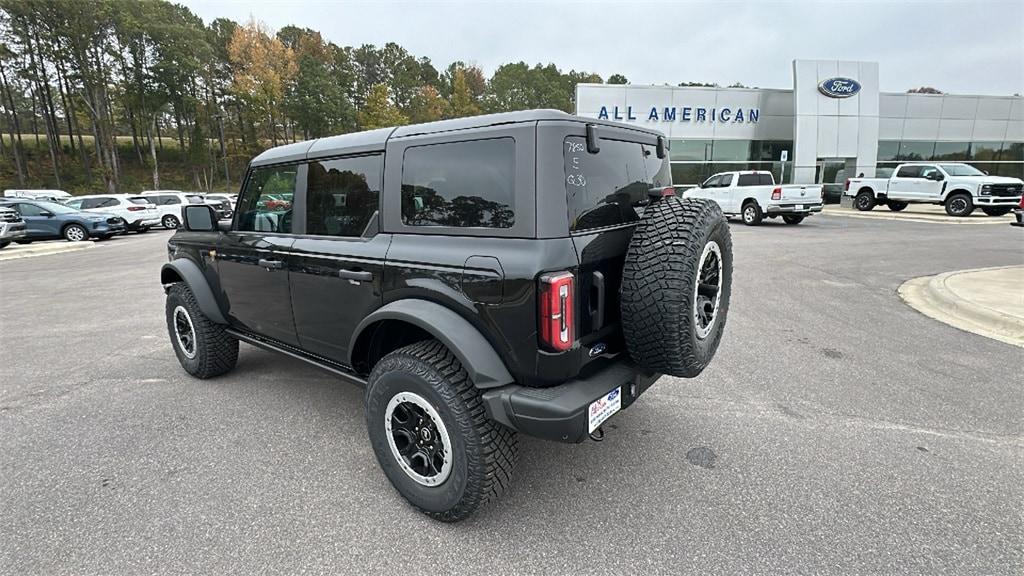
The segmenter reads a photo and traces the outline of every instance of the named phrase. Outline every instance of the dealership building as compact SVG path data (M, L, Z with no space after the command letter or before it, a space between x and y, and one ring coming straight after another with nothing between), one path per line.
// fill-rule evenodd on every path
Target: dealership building
M670 138L673 181L677 184L696 184L717 171L754 169L772 171L777 179L800 183L838 183L850 175L885 176L901 161L963 161L993 174L1024 178L1024 98L1018 96L940 95L879 92L879 63L843 61L794 60L792 89L781 89L579 84L576 91L577 115L636 124L662 131Z

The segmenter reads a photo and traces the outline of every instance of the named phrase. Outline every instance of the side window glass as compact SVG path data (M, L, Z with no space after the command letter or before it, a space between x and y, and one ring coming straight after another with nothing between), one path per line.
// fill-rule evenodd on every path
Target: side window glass
M706 180L702 186L704 188L713 188L717 187L721 177L716 175L711 177Z
M17 204L16 207L22 216L40 216L43 210L36 205L28 204Z
M81 210L84 200L78 199L76 200L72 200L65 203L65 205L76 210Z
M181 204L181 200L176 196L167 195L169 196L162 196L160 203L163 205L176 205Z
M759 174L759 183L762 185L773 185L774 183L773 178L771 174Z
M733 181L734 175L730 174L723 174L718 184L718 187L727 187L731 186Z
M920 177L921 171L921 166L903 166L897 173L897 177L904 178L915 178Z
M933 166L926 166L922 168L921 177L927 179L936 177L939 173L938 169Z
M119 205L119 201L115 198L103 198L98 200L98 207L115 207Z
M513 226L515 219L514 211L515 141L511 138L492 139L412 147L406 150L403 161L401 195L401 211L403 223L410 226L435 226L509 228Z
M282 233L291 233L292 213L292 201L295 192L297 165L260 168L252 170L239 200L238 209L239 214L235 230L248 231Z
M82 210L91 209L98 207L99 203L98 199L94 198L88 198L83 200L82 199L81 208Z
M357 237L361 235L378 209L378 201L381 184L381 155L364 157L318 161L309 163L307 191L306 234Z

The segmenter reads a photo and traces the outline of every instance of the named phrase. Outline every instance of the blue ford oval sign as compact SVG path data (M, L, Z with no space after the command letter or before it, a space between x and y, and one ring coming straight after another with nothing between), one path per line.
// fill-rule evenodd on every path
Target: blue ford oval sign
M828 97L837 98L847 98L855 95L860 91L861 87L860 83L855 80L847 78L830 78L820 83L818 87L820 92Z

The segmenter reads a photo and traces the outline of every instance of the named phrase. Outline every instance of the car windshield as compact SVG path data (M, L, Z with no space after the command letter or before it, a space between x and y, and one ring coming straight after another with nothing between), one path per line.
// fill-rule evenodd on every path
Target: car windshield
M55 214L67 214L79 212L80 211L64 205L52 202L43 201L39 201L34 203L40 208Z
M967 164L939 164L945 172L951 176L984 176L985 173Z

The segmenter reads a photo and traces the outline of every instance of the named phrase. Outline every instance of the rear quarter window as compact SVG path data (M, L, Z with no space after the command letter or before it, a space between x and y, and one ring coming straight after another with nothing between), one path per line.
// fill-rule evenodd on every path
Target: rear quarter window
M671 186L669 158L657 159L655 147L634 142L600 139L600 151L596 154L587 153L585 137L572 136L565 139L563 150L566 190L568 200L570 227L571 231L578 231L630 223L639 219L644 207L651 201L650 189Z
M740 174L738 180L738 186L742 187L759 185L761 182L758 174Z
M515 179L515 140L511 138L490 139L410 147L403 153L401 215L403 224L411 226L510 228L515 224L514 201Z

